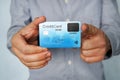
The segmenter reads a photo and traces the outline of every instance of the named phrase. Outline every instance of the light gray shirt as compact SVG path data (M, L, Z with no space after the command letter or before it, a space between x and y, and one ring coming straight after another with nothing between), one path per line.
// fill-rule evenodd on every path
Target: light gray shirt
M24 26L28 24L32 21L33 21L35 17L44 16L42 15L46 16L48 22L49 21L64 21L68 20L73 21L79 21L83 23L86 23L91 24L103 30L110 40L112 49L112 54L115 55L119 54L120 50L120 19L118 13L117 7L116 0L12 0L11 5L11 17L12 19L11 26L8 32L8 48L12 47L11 46L11 42L10 41L12 36L20 29ZM80 49L67 49L63 48L65 49L49 49L52 53L52 60L50 61L48 65L43 68L34 70L30 70L30 76L29 80L104 80L104 75L103 66L101 62L96 63L92 64L88 64L83 61L82 60L80 57Z

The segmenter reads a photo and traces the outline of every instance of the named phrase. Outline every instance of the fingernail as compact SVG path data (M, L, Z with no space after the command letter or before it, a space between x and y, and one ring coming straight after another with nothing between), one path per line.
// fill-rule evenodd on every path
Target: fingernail
M49 49L45 48L40 48L44 51L47 51Z
M40 18L38 17L34 18L36 19Z
M44 52L43 55L45 55L47 57L48 52Z
M45 19L46 21L46 17L44 16L38 17L41 19Z

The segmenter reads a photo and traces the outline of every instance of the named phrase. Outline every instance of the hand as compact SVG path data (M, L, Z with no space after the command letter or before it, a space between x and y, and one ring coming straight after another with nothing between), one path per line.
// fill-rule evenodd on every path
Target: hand
M37 45L38 28L38 24L43 22L47 19L43 16L38 18L37 18L32 22L23 28L13 36L11 40L12 44L12 48L11 49L14 54L15 52L15 55L19 58L22 63L28 67L28 68L33 69L41 68L48 64L48 62L51 58L51 55L50 50L49 52L47 48L42 48L38 46Z
M104 59L105 55L110 48L110 44L109 40L102 30L101 30L97 28L92 25L88 24L83 24L82 27L82 32L83 30L82 35L82 41L81 52L80 56L85 62L89 63L93 63L101 61Z

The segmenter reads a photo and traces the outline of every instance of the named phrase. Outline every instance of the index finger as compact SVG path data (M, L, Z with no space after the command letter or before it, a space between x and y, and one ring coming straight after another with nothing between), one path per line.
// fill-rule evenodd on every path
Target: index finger
M26 54L33 54L43 52L49 50L47 48L43 48L35 45L29 45L29 44L24 47L26 48L22 48L22 52Z
M25 54L29 54L38 53L44 51L48 50L46 49L48 48L43 48L38 46L27 44L27 43L24 38L20 35L16 34L18 36L14 37L13 36L12 42L12 46L16 47L16 48Z
M85 38L83 37L93 36L93 35L97 34L98 30L96 27L90 24L86 24L86 23L82 25L82 37Z

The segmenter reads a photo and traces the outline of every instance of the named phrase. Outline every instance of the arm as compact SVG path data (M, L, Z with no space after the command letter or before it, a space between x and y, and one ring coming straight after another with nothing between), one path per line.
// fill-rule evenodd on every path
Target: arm
M7 46L10 50L11 46L11 40L12 36L22 28L31 22L30 13L28 4L27 0L20 0L22 1L16 0L11 0L10 12L11 14L11 26L8 31L7 36L8 40L7 43L8 41Z
M102 16L102 23L101 28L107 36L109 38L111 45L112 51L112 55L118 55L120 52L120 33L119 35L120 31L120 18L118 10L117 1L115 0L103 0L103 9L102 13L103 11Z

